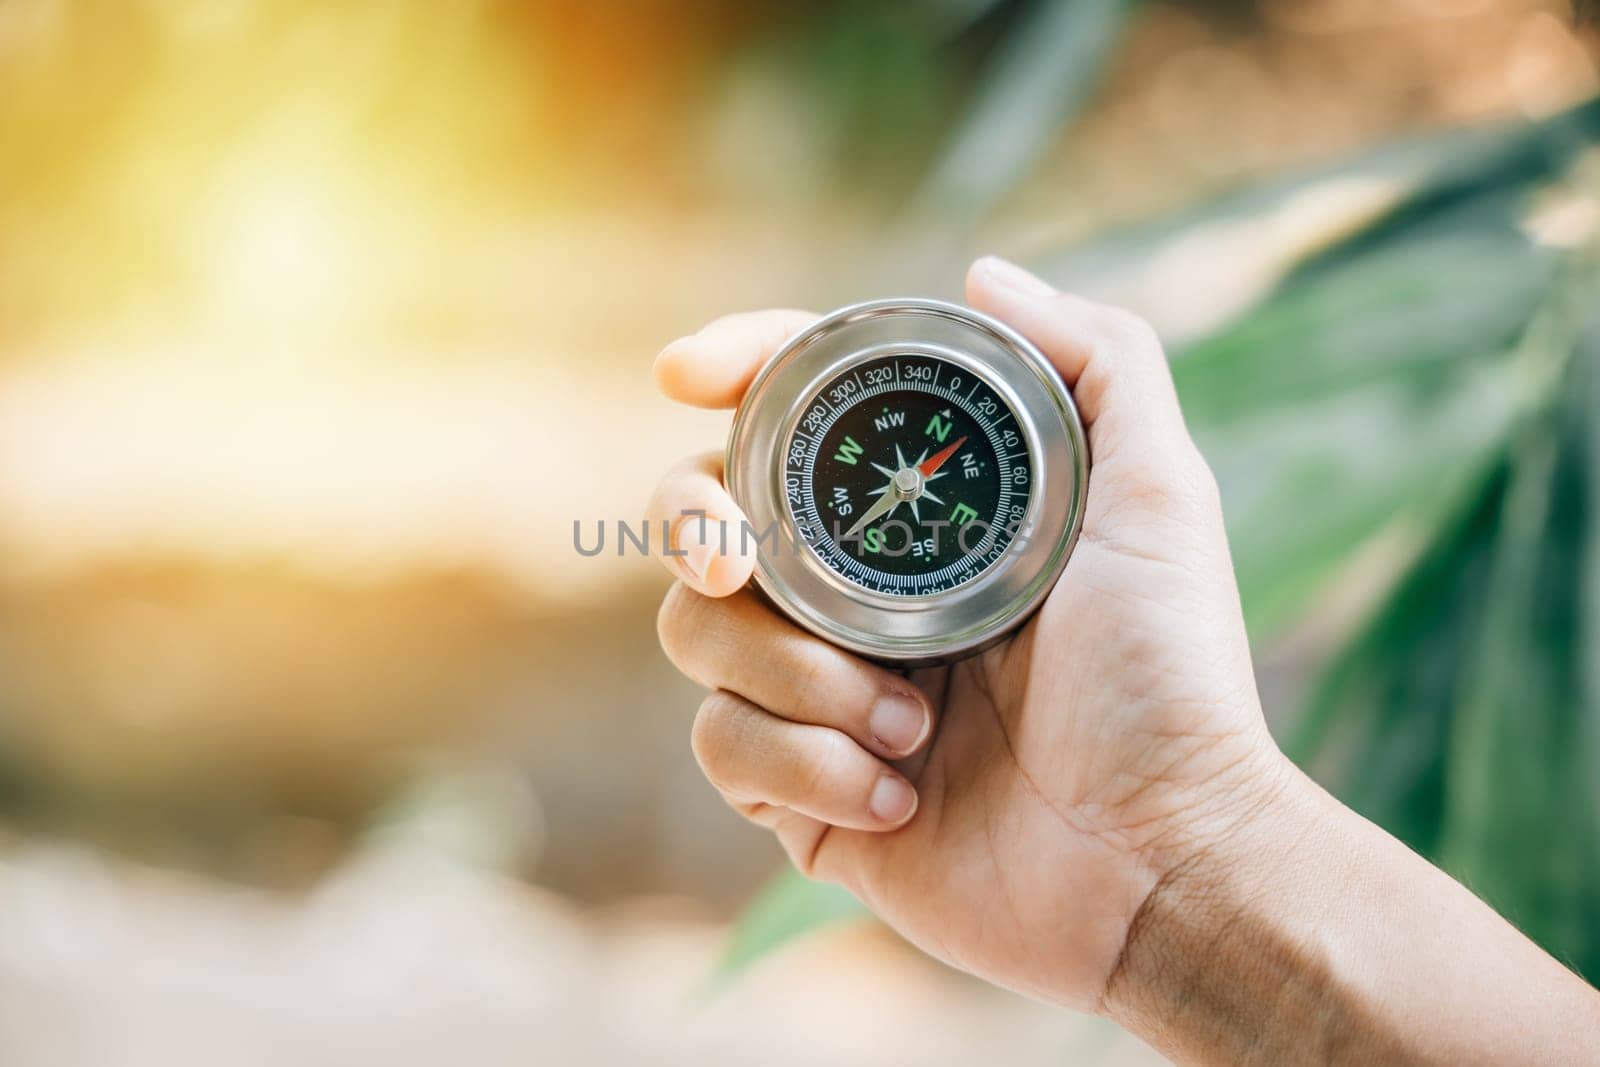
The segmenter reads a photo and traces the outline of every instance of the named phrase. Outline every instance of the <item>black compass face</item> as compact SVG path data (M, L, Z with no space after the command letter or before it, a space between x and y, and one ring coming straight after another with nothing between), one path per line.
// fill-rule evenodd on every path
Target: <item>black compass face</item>
M861 587L884 594L916 597L953 590L979 576L1013 546L1028 509L1034 466L1014 411L988 383L961 365L938 358L908 355L886 357L858 364L825 383L809 403L786 447L785 488L789 508L801 535L830 570Z

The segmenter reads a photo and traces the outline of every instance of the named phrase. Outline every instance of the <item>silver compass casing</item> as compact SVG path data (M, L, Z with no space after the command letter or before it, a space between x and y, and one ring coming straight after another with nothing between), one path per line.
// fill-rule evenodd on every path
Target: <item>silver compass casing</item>
M1063 571L1080 531L1090 460L1084 429L1068 390L1046 358L1020 334L990 317L958 305L926 299L889 299L854 305L829 314L787 341L758 373L735 415L727 447L725 481L747 518L749 540L757 545L756 584L777 607L812 633L862 656L909 666L947 662L977 653L1010 633L1035 611ZM787 502L784 485L786 444L822 385L855 364L899 355L933 357L955 363L985 381L1014 411L1032 456L1034 487L1016 539L999 560L964 585L945 591L912 596L878 593L851 582L833 571L801 536Z

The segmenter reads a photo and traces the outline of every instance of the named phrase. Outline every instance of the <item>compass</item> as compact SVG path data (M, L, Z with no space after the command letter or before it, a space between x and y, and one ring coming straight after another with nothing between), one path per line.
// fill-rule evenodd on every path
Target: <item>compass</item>
M735 417L727 451L726 484L750 523L741 534L757 547L756 584L776 606L814 634L867 657L910 665L950 661L980 651L1022 624L1048 593L1067 562L1081 523L1089 460L1084 432L1069 392L1044 356L1012 329L970 309L931 300L888 300L852 306L828 315L788 341L757 375Z

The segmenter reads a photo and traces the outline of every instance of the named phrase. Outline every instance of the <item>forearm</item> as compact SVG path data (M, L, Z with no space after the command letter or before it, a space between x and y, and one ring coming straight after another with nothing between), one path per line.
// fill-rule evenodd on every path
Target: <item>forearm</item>
M1294 771L1286 788L1257 817L1172 871L1142 907L1106 995L1107 1012L1181 1063L1570 1063L1600 1056L1600 995L1526 939L1473 895L1379 829L1342 806Z

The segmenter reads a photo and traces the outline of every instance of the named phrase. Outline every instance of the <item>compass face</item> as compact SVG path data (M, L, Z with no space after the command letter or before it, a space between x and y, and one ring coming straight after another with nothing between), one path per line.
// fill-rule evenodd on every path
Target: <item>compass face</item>
M1034 465L1015 411L989 382L960 364L929 355L886 356L854 365L824 383L807 404L786 445L784 488L790 513L803 540L829 570L857 586L885 595L912 597L948 592L975 580L1013 548L1028 511Z

